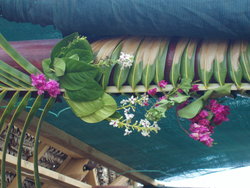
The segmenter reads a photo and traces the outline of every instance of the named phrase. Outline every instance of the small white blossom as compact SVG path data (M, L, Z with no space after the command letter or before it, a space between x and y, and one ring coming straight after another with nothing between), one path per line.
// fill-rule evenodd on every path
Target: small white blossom
M124 136L128 135L132 133L132 131L127 128L125 130Z
M144 126L145 127L150 127L151 124L150 123L147 119L141 119L140 122L140 124Z
M135 103L138 98L136 96L136 99L133 95L128 99L129 101L132 105L135 104Z
M112 125L114 127L118 127L119 122L118 118L117 120L111 120L109 124L110 125Z
M143 130L141 133L142 135L146 137L150 137L150 132Z
M134 59L134 56L129 54L127 54L123 52L122 51L118 60L118 62L121 66L122 64L122 69L127 67L131 67L133 63Z
M130 100L127 100L123 99L120 103L120 104L125 105L130 102L128 101Z
M128 113L125 114L126 120L130 120L134 118L134 114L126 114Z

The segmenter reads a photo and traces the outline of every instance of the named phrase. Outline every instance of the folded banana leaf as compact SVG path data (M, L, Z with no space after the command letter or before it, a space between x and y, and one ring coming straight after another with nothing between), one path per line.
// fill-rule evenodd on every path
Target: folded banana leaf
M187 79L193 80L195 75L195 61L196 49L198 44L198 40L194 39L191 39L188 44L183 54L181 62L181 77Z
M241 42L237 41L238 42L232 42L230 45L228 53L228 63L229 73L232 80L236 85L238 87L240 87L243 74L242 73L242 68L240 64L240 52Z
M169 79L173 86L174 87L178 86L177 85L177 83L180 77L180 71L182 56L185 49L189 41L189 39L185 38L181 39L177 42L177 43L174 54L171 68L170 72Z
M249 82L250 82L250 46L248 42L244 41L242 41L241 46L240 63L242 68L243 74L244 79Z
M155 73L156 61L158 57L160 49L160 44L162 40L157 38L148 38L149 42L149 44L145 47L144 51L143 60L143 67L142 80L142 84L148 89L150 84L153 80L155 76ZM147 40L146 38L145 40Z
M206 40L202 42L200 52L199 50L197 62L198 64L198 71L200 80L202 81L205 87L207 87L213 74L213 64L215 59L216 53L218 49L218 42L214 41Z
M162 39L161 43L160 44L159 54L156 60L155 67L156 65L155 70L155 75L154 80L155 84L157 84L162 80L164 80L164 75L166 62L166 58L168 50L169 44L169 39Z
M114 68L114 77L113 82L114 80L114 84L119 90L122 86L127 80L131 67L128 67L124 68L121 64L117 63ZM142 40L142 38L132 37L127 39L122 43L122 47L121 52L123 52L123 53L135 56ZM133 62L134 64L134 61Z
M134 89L141 80L142 76L143 68L143 58L145 47L148 45L149 41L147 40L143 40L141 43L139 48L136 54L134 63L133 64L129 73L128 80L129 85Z
M225 84L225 82L227 74L227 57L228 41L220 41L218 44L218 50L217 50L214 62L214 77L215 79L221 86Z

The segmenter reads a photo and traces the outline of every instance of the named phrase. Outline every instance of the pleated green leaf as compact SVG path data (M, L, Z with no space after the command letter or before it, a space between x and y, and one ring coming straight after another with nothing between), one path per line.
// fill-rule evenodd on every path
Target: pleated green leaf
M5 168L7 149L9 145L10 139L11 131L14 126L14 123L19 116L25 108L30 98L31 94L31 92L27 92L17 107L11 119L6 133L5 140L2 152L1 172L5 172ZM5 179L6 179L5 173L1 173L1 188L6 188L6 183Z
M232 42L230 45L228 53L228 64L229 72L231 79L235 84L238 87L240 87L243 74L242 68L240 64L240 51L241 43L239 42Z
M10 115L11 115L12 110L14 109L15 105L17 102L19 95L19 91L17 91L12 97L8 103L7 106L2 114L0 121L0 133L1 133L4 127L3 128L6 118Z
M227 41L223 41L218 43L218 50L217 50L214 62L214 77L217 82L221 85L224 85L226 79L227 73L227 53L228 43Z
M35 184L36 188L41 188L41 184L39 176L38 165L38 160L39 162L38 156L38 152L39 140L40 132L43 120L46 115L53 105L56 99L57 98L54 98L50 97L46 104L40 117L38 122L36 131L35 135L34 152L34 176Z
M188 44L185 50L184 51L181 62L181 77L184 79L188 79L193 80L195 75L195 58L196 50L198 42L198 41L199 40L191 39Z
M156 65L155 65L159 54L161 39L147 38L149 39L145 39L145 41L148 40L149 42L147 46L145 47L143 57L143 67L142 80L142 84L148 89L155 76L156 69Z
M41 71L28 61L15 50L7 41L0 32L0 47L18 64L25 70L29 73L32 74L42 73L41 72Z
M200 80L202 81L205 87L207 87L213 74L213 65L218 47L218 43L219 42L206 40L207 41L203 41L201 48L198 55L198 71Z
M117 63L114 68L114 80L113 80L115 85L119 90L122 86L127 80L129 73L130 69L129 67L123 68L122 65L121 65ZM134 55L136 55L137 51L142 39L141 38L137 38L133 37L125 40L124 41L122 45L122 50L120 51L126 54Z
M111 61L110 64L113 64L108 67L103 68L105 69L101 78L101 84L104 89L106 89L106 88L110 81L111 71L112 73L113 67L116 65L111 63L113 62L119 58L119 55L121 51L122 46L123 45L119 44L114 51L111 56L109 61Z
M244 41L244 43L242 40L241 46L240 63L242 68L243 74L244 79L249 82L250 82L250 46L248 42Z
M172 65L170 72L170 82L172 83L173 87L177 87L177 83L180 78L180 76L181 62L183 53L188 43L189 39L183 38L185 39L180 39L177 44L176 47L174 54Z
M121 50L122 46L122 42L123 38L115 38L108 41L104 44L103 44L96 57L95 63L97 64L103 61L106 61L107 64L109 64L109 66L105 66L101 67L101 70L102 74L100 80L100 82L101 86L105 89L109 83L110 81L111 72L112 72L114 65L115 67L115 62L119 57Z
M168 50L169 43L169 39L163 39L161 42L160 46L160 50L158 56L156 60L155 65L156 66L155 69L156 70L154 80L155 84L157 84L162 80L164 80L165 67L166 63L166 58Z
M54 71L52 71L50 67L51 65L51 59L49 58L45 59L42 61L42 63L43 71L46 77L53 80L57 80L57 81L59 80Z
M142 78L143 68L143 60L144 52L146 48L149 44L150 41L148 40L143 40L139 47L139 48L136 54L134 63L133 64L129 73L128 80L128 82L133 89L135 89L135 88L139 82L140 82Z
M12 67L6 63L0 60L0 69L5 72L19 80L26 84L26 85L31 86L31 80L29 76L18 70Z
M22 181L21 170L21 166L22 152L23 144L27 129L28 129L30 124L36 113L41 105L43 98L43 96L41 95L39 95L34 102L25 120L22 131L19 141L19 144L17 156L16 177L17 175L18 188L22 188Z

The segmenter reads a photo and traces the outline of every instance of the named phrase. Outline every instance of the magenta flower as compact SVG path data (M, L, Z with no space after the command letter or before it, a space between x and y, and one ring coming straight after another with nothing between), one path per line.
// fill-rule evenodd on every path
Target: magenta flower
M209 115L208 111L204 110L203 110L198 114L201 118L205 118L209 116Z
M56 96L60 94L60 92L59 83L57 81L53 80L50 79L46 84L45 90L48 91L48 92L50 96L56 98L54 97L58 97Z
M166 96L161 96L163 97L159 97L158 101L161 101L167 99Z
M40 95L47 91L51 97L57 97L58 93L59 95L60 93L59 83L58 82L54 80L50 80L47 82L44 74L39 74L37 75L31 74L32 86L34 86L38 91L38 95Z
M177 91L180 93L181 93L185 92L183 90L179 88Z
M154 88L150 90L149 89L147 93L150 95L154 96L157 92L157 88Z
M40 95L44 93L46 84L46 78L44 74L39 74L37 75L31 74L32 86L35 86L33 87L37 88L38 92L38 95Z
M161 80L158 84L159 87L164 88L165 88L168 83L164 80Z
M197 85L192 85L192 89L191 87L190 91L199 91L199 86Z

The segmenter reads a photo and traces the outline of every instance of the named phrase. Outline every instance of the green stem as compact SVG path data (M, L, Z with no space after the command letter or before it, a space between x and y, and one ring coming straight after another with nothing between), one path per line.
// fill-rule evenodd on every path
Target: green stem
M34 151L34 176L35 184L36 188L41 188L40 178L39 178L38 161L38 153L39 139L40 131L42 123L44 118L48 112L50 108L51 108L55 101L55 100L56 99L51 97L48 101L46 105L45 106L44 110L41 115L38 123L35 136Z
M41 95L39 96L38 96L33 104L31 109L27 116L27 117L23 126L23 128L22 133L20 137L19 144L17 160L16 174L17 176L18 188L22 188L22 183L21 170L21 166L22 148L23 144L26 133L27 130L29 126L31 121L35 115L39 108L42 102L42 100L43 96Z

